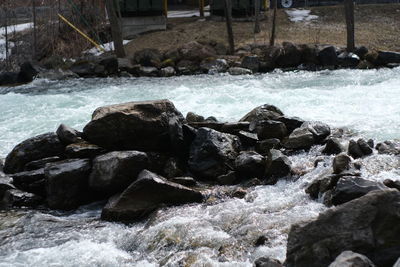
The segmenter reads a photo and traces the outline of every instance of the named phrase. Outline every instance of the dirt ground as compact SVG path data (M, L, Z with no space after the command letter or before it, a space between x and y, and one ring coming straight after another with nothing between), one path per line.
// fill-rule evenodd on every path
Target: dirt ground
M308 22L291 22L284 9L279 9L277 17L277 42L290 41L295 43L316 44L331 44L345 47L346 41L345 21L343 6L332 6L330 7L310 7L311 15L317 15L318 19ZM205 21L198 18L174 18L168 20L167 31L154 32L141 35L126 45L127 53L132 54L136 51L145 48L155 48L166 50L176 47L193 40L203 41L214 40L227 43L226 26L225 22L212 20L208 17ZM383 50L400 51L400 4L383 4L379 5L358 5L355 9L355 21L356 45L364 45L370 48ZM262 32L254 36L253 32L254 22L234 22L234 32L236 47L246 44L255 42L262 43L268 43L271 24L271 12L266 12L266 19L261 22Z

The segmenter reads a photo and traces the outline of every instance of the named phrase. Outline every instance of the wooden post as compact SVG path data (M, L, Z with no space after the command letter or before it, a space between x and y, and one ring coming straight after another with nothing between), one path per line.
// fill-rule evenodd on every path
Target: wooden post
M261 32L260 24L259 20L260 6L260 0L254 0L255 2L254 6L255 8L254 13L255 11L255 18L254 33L256 34Z
M344 1L345 13L346 22L347 36L347 51L349 52L353 52L355 48L355 44L354 19L354 4L353 0L346 0Z
M274 46L275 42L276 28L276 23L277 7L277 0L273 0L273 2L272 4L274 9L273 11L272 26L270 40L270 46Z
M111 28L111 32L113 40L115 53L117 57L122 58L126 56L123 44L122 33L116 10L116 4L114 0L106 0L106 6L109 19Z
M225 2L224 9L226 20L227 29L229 45L229 51L232 56L234 53L235 47L234 42L234 38L232 26L232 5L231 0L224 0Z
M36 28L37 30L36 15L36 0L32 0L32 5L33 23L33 57L31 58L36 59L37 49L37 35Z
M199 0L199 9L200 17L203 18L204 18L204 2L205 4L204 0Z

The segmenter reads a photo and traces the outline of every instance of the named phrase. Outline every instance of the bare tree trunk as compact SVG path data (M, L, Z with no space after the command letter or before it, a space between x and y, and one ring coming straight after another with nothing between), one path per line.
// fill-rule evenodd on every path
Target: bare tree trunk
M4 6L5 19L5 23L4 28L5 26L5 41L6 59L6 68L8 71L9 67L9 51L8 34L8 10L7 5L8 3L6 2Z
M204 16L204 0L199 0L199 9L200 17L203 18Z
M270 40L270 46L274 46L275 42L276 30L276 24L277 8L277 0L273 0L273 6L274 10L273 11L272 26Z
M32 0L32 5L33 23L33 54L32 58L35 59L36 59L37 53L37 30L36 13L36 0Z
M346 0L344 1L345 13L346 22L347 36L347 51L350 52L354 51L355 47L355 41L354 22L354 4L353 0Z
M229 50L230 54L234 54L235 47L234 42L234 38L232 26L232 5L231 0L225 0L225 4L224 9L225 7L225 13L227 29L229 45Z
M115 53L117 57L122 58L126 56L123 44L122 33L120 25L117 14L115 2L114 0L106 0L106 6L109 19L110 23L112 36L113 40Z
M255 20L254 33L256 34L261 32L259 17L260 9L260 0L255 0L255 6L254 4L255 10Z

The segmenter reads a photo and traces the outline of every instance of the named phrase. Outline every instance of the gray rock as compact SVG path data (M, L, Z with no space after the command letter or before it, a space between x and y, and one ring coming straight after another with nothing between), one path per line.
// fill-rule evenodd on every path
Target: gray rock
M284 123L287 129L289 135L290 134L295 130L295 129L301 127L303 124L304 122L305 121L297 117L291 117L283 116L276 119L277 120Z
M190 186L188 187L194 186L197 184L196 180L194 178L190 177L175 177L170 179L169 180L169 181L185 186Z
M141 76L150 77L157 77L159 74L159 72L157 68L155 67L147 67L144 66L140 67L139 71L139 75Z
M45 168L46 189L47 197L47 203L50 208L55 209L69 210L74 209L88 201L91 197L88 190L88 181L91 168L90 160L86 159L74 159L72 160L67 160L55 163L48 164Z
M170 66L163 68L160 70L160 76L163 77L171 77L177 74L176 73L176 72L174 68Z
M310 131L308 128L301 127L294 130L283 144L284 147L288 149L298 150L299 149L307 149L312 148L310 147L314 145L314 136Z
M156 49L146 48L135 52L134 57L135 62L142 65L142 66L149 67L158 67L160 64L162 60L162 54Z
M193 112L188 112L186 116L186 120L188 123L203 122L205 121L205 118L203 116L196 114Z
M223 185L232 185L237 184L237 180L236 173L234 171L230 171L226 174L224 174L217 177L217 180L218 184Z
M322 149L322 153L329 155L334 155L339 154L344 151L344 149L339 139L337 138L332 137L327 139L326 144L323 150Z
M281 267L283 266L280 261L266 257L262 257L258 259L257 259L254 264L255 264L255 267Z
M206 58L215 57L216 53L216 51L212 48L206 45L203 45L196 41L192 41L183 45L180 49L179 52L182 58L186 60L190 60L196 62L200 62L204 59Z
M400 154L400 142L392 141L384 141L383 143L379 143L376 145L376 149L377 149L379 154L391 154L396 155Z
M209 74L220 73L226 72L229 66L226 60L224 59L214 59L210 60L206 59L202 61L200 66L203 71Z
M256 132L259 140L271 139L273 138L282 139L287 136L287 129L284 123L279 121L269 120L254 120L250 125L250 131L252 131Z
M392 188L396 189L400 191L400 180L394 181L389 179L385 179L383 182L384 185L390 188Z
M348 154L354 158L355 159L363 157L364 155L360 147L356 141L352 140L349 141L348 150Z
M238 156L235 161L235 166L236 176L241 179L259 178L261 179L264 177L266 168L266 158L261 155L253 151L242 151Z
M308 121L310 122L306 122L300 127L304 128L308 128L309 131L313 134L314 138L314 140L318 143L322 142L325 138L329 136L331 132L330 126L326 124L321 122L315 121Z
M251 122L259 120L279 120L280 117L284 116L283 112L278 108L275 106L267 104L264 104L264 105L256 107L239 120L241 121L240 122Z
M260 61L258 57L256 56L245 56L242 61L241 66L243 68L251 70L254 73L259 71L260 63Z
M246 131L239 131L239 132L235 134L238 136L243 146L252 147L256 146L258 141L259 141L257 134L248 132Z
M284 68L289 67L296 67L301 63L301 59L302 55L300 50L299 50L297 46L292 43L288 42L285 42L282 44L283 48L283 53L280 54L276 61L277 66Z
M228 69L228 73L231 75L235 75L233 76L240 75L249 75L253 73L251 70L245 68L237 67L232 67Z
M357 143L363 154L364 156L369 155L373 153L372 146L373 148L373 142L371 147L365 140L360 138L360 139L357 140Z
M256 147L255 145L255 150L259 153L263 155L264 155L268 154L271 149L279 149L281 146L280 140L275 138L271 139L268 139L257 142Z
M137 177L141 171L149 167L149 161L146 153L137 151L115 151L96 157L93 161L93 165L89 180L89 188L106 196L110 196L114 194L122 191L138 178Z
M392 266L400 256L400 238L400 193L396 190L381 190L371 192L363 197L351 201L333 209L329 209L321 214L314 220L308 223L298 224L293 225L288 236L287 254L285 265L289 267L296 266L323 267L328 266L339 255L344 251L348 250L365 255L377 266Z
M13 179L13 183L18 189L31 193L44 197L46 194L44 168L35 170L31 171L27 171L13 174L11 176Z
M33 161L45 158L62 155L64 151L64 146L59 139L55 133L48 133L40 135L28 139L19 144L7 155L4 166L4 173L15 173L23 171L26 164Z
M63 80L70 79L79 78L79 75L70 70L54 69L49 70L42 71L38 74L37 78L45 79L50 80Z
M61 124L56 131L56 133L60 141L66 145L83 141L81 137L83 135L80 132L70 127L65 125L66 124Z
M43 198L34 194L26 192L16 189L10 189L5 192L1 202L0 202L3 207L34 207L38 206L43 203Z
M271 149L268 158L267 169L266 173L267 177L267 183L270 184L275 184L279 178L285 177L291 174L291 163L288 157L284 155L281 151L275 149Z
M378 52L378 57L376 63L378 65L387 65L393 63L400 63L400 53L398 52L379 51Z
M333 173L337 174L350 169L352 160L345 152L338 154L333 160Z
M105 149L102 148L96 145L85 142L79 142L81 143L76 143L66 146L65 151L65 156L68 158L89 158L91 159L95 157L105 153Z
M153 173L147 170L143 170L139 175L138 179L127 188L122 194L112 197L103 209L101 218L105 220L114 221L130 222L139 220L151 213L162 205L178 205L195 202L201 202L203 198L202 194L196 191L178 184L170 182L164 178Z
M335 260L335 261L331 263L328 267L375 267L375 265L365 256L358 253L355 253L351 251L343 251Z
M55 157L50 157L32 161L26 164L24 168L24 171L31 171L44 168L46 164L59 161L61 160L61 158L57 156L53 156Z

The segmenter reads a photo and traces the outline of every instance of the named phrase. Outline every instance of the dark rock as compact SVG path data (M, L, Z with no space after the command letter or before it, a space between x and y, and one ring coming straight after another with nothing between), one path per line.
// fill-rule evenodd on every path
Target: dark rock
M259 71L260 63L259 58L256 56L245 56L243 59L240 67L243 68L251 70L254 73Z
M276 119L277 120L284 123L287 129L288 134L291 134L295 129L300 127L303 125L304 121L302 119L295 117L291 117L283 116Z
M284 116L283 112L278 108L272 105L271 105L266 104L261 106L257 107L248 113L243 117L240 120L240 122L244 122L246 121L251 123L252 121L259 120L277 120L281 117Z
M179 121L183 121L183 115L174 107L173 103L167 100L159 100L155 101L133 102L102 107L95 110L92 117L92 121L85 126L83 131L86 139L92 143L110 150L128 150L151 151L169 151L171 148L169 123L170 119L175 118Z
M214 49L208 46L204 46L196 41L192 41L184 45L180 48L180 54L183 59L192 61L196 62L200 62L204 59L212 57L215 57L216 53Z
M163 77L171 77L177 74L176 73L176 72L174 68L170 66L166 67L165 67L160 70L160 76Z
M17 76L17 83L28 83L32 82L35 77L38 73L38 71L34 68L30 62L25 62L20 66L20 70Z
M0 202L2 198L3 199L4 194L7 190L11 189L15 189L15 186L11 183L13 182L12 178L8 176L1 172L0 173Z
M217 118L213 116L210 116L206 118L205 121L206 122L218 122Z
M49 69L51 70L41 71L37 76L37 78L51 80L57 81L61 80L74 79L79 78L79 75L78 75L70 70L58 69Z
M30 138L17 145L7 156L5 161L4 170L5 173L14 173L23 171L26 164L32 161L55 156L59 156L63 154L64 150L64 145L60 141L55 133L47 133L34 137Z
M236 135L238 136L243 146L252 147L256 146L257 143L259 139L258 138L257 134L252 133L245 131L239 131Z
M346 52L342 52L338 57L338 65L345 68L353 68L359 65L360 59L356 54Z
M369 139L367 142L367 143L370 148L374 148L374 140L373 139Z
M19 84L18 83L17 79L18 75L17 73L9 72L3 72L5 73L0 73L0 86L4 86L13 85Z
M86 159L74 159L72 160L67 160L55 163L48 164L45 168L44 172L45 174L46 183L47 203L50 208L54 209L71 210L87 202L91 197L88 191L88 181L91 168L90 161Z
M179 61L180 57L179 49L175 48L168 50L164 53L164 57L165 59L169 59L175 62Z
M350 251L343 251L335 260L335 261L331 263L328 267L375 267L375 266L366 256Z
M361 47L356 47L355 52L354 50L354 54L356 54L360 59L364 59L366 54L368 53L368 48L367 48L364 46L359 46Z
M255 264L255 267L281 267L283 266L279 260L273 259L266 257L262 257L258 259L257 259L254 264Z
M379 154L391 154L396 155L400 154L400 142L389 141L385 141L382 143L378 143L375 148L377 149Z
M284 155L281 151L275 149L271 149L269 155L267 165L267 169L266 173L267 177L267 183L270 184L275 184L279 178L285 177L291 174L291 163L288 157Z
M250 123L246 122L231 122L229 123L223 123L220 130L222 132L231 134L235 134L235 135L241 131L245 131L249 130L249 127Z
M263 155L264 155L268 154L271 149L279 149L281 146L280 140L275 138L271 139L267 139L257 142L255 149L257 152Z
M286 68L287 67L294 67L298 66L301 62L302 56L301 52L298 48L297 46L292 43L288 42L284 42L282 45L283 49L283 51L277 59L276 62L277 66L280 67Z
M179 165L181 165L177 159L175 158L169 158L166 163L164 167L164 171L163 172L166 177L167 178L169 179L170 178L182 176L184 173L183 168Z
M228 69L228 73L231 75L249 75L253 73L250 69L248 69L240 67L232 67Z
M307 149L312 148L310 147L314 145L314 136L310 131L308 128L301 127L294 130L284 142L283 145L285 148L290 149L296 150L301 149Z
M259 140L271 139L273 138L282 139L287 136L287 129L284 123L279 121L269 120L254 120L250 125L249 129L252 131L256 132Z
M56 133L60 141L66 145L83 141L81 137L83 135L80 132L70 127L65 125L66 124L61 124L56 131Z
M112 56L102 59L99 63L99 65L104 67L104 69L102 72L107 76L117 74L119 71L119 62L117 58L113 56Z
M157 77L159 76L159 72L157 68L155 67L147 67L142 66L139 70L139 74L140 76L151 77Z
M365 155L369 155L373 153L373 151L371 147L365 140L360 138L360 139L357 140L357 144L361 150L364 156ZM372 146L373 148L373 144L372 142Z
M55 157L50 157L37 160L27 163L24 168L24 171L31 171L39 169L44 168L46 164L59 161L61 160L61 158L57 156L53 156Z
M2 206L5 207L34 207L38 206L42 204L43 200L41 197L34 194L25 192L17 189L8 189L4 194L2 201Z
M101 216L103 220L129 222L140 220L141 219L162 205L177 205L195 202L201 202L203 198L202 194L198 192L178 184L170 182L164 178L144 169L139 175L138 180L131 184L122 194L112 197L103 209Z
M178 62L176 68L177 66L178 73L184 75L189 75L197 73L200 69L200 66L194 61L187 60L183 59Z
M195 179L191 177L174 177L170 179L168 180L170 181L184 186L188 186L191 187L196 185L197 183Z
M201 62L200 67L205 73L211 74L218 73L222 73L226 72L229 66L226 60L224 59L206 59Z
M149 170L156 173L163 173L165 165L170 157L170 155L166 153L160 152L148 152L146 153L149 161L149 166L148 170Z
M96 145L85 142L79 142L81 143L76 143L68 145L65 149L65 154L67 158L89 158L91 159L106 152L104 149Z
M393 63L400 63L400 53L396 52L378 51L378 55L377 59L375 63L377 65L387 65Z
M349 202L334 209L330 209L320 214L317 219L305 224L293 225L288 235L287 255L285 265L289 267L296 266L325 267L329 265L342 252L348 250L365 255L377 266L392 266L400 255L400 240L398 237L400 233L400 192L393 190L378 190L370 193L362 197Z
M354 158L355 159L363 157L364 155L360 147L356 141L352 140L349 141L348 150L348 154Z
M45 181L44 170L43 168L37 170L21 172L20 173L12 174L11 176L13 179L13 183L17 188L27 192L35 194L44 197L46 194Z
M266 161L265 157L253 151L242 151L238 156L235 161L235 166L236 176L241 179L259 178L263 178L265 174L266 166Z
M333 160L333 165L332 163L333 169L333 173L338 174L346 170L349 170L351 166L351 162L352 160L345 152L338 154Z
M389 179L385 179L383 182L384 185L390 188L392 188L396 189L400 191L400 181L394 181Z
M234 167L234 162L238 154L240 147L240 142L238 137L228 134L223 133L207 128L198 129L196 137L191 146L189 162L188 161L189 170L194 174L200 178L214 180L219 176L225 174Z
M360 197L374 190L383 190L388 188L381 183L372 181L357 177L341 177L338 181L333 191L332 196L332 205L339 205Z
M269 240L269 239L266 235L262 235L255 241L254 246L259 247L257 246L262 246L268 244Z
M78 61L73 64L70 69L71 71L75 73L81 77L92 77L96 76L96 67L97 65L95 63L84 60L82 61ZM104 65L103 67L102 65L103 69L102 71L104 71Z
M188 112L186 116L186 121L189 123L200 122L204 122L205 120L205 118L203 116L196 114L192 112Z
M138 174L143 170L149 168L149 162L146 153L137 151L115 151L96 157L93 161L93 165L89 180L89 188L104 195L109 196L122 191L137 179Z
M315 46L305 45L307 44L302 44L297 47L299 48L301 55L301 62L305 63L306 64L311 64L316 65L319 63L318 58L318 50Z
M335 47L331 46L324 48L318 52L318 57L321 66L337 66L338 64L338 58L337 56Z
M327 139L326 144L323 150L322 149L322 153L329 155L333 155L340 154L344 149L339 139L337 138L332 137Z
M308 128L309 131L313 134L314 138L314 140L318 143L320 143L327 137L331 134L331 130L329 126L329 125L326 124L321 122L315 121L308 121L310 122L306 122L300 127L304 128Z
M161 63L162 59L162 56L160 52L156 49L145 48L145 49L138 51L134 54L134 58L135 62L143 66L148 67L159 67Z
M218 184L223 185L233 185L237 183L237 179L236 174L234 171L230 171L226 174L224 174L217 177Z
M246 196L247 192L247 190L242 188L235 188L230 194L231 197L236 198L242 199Z

